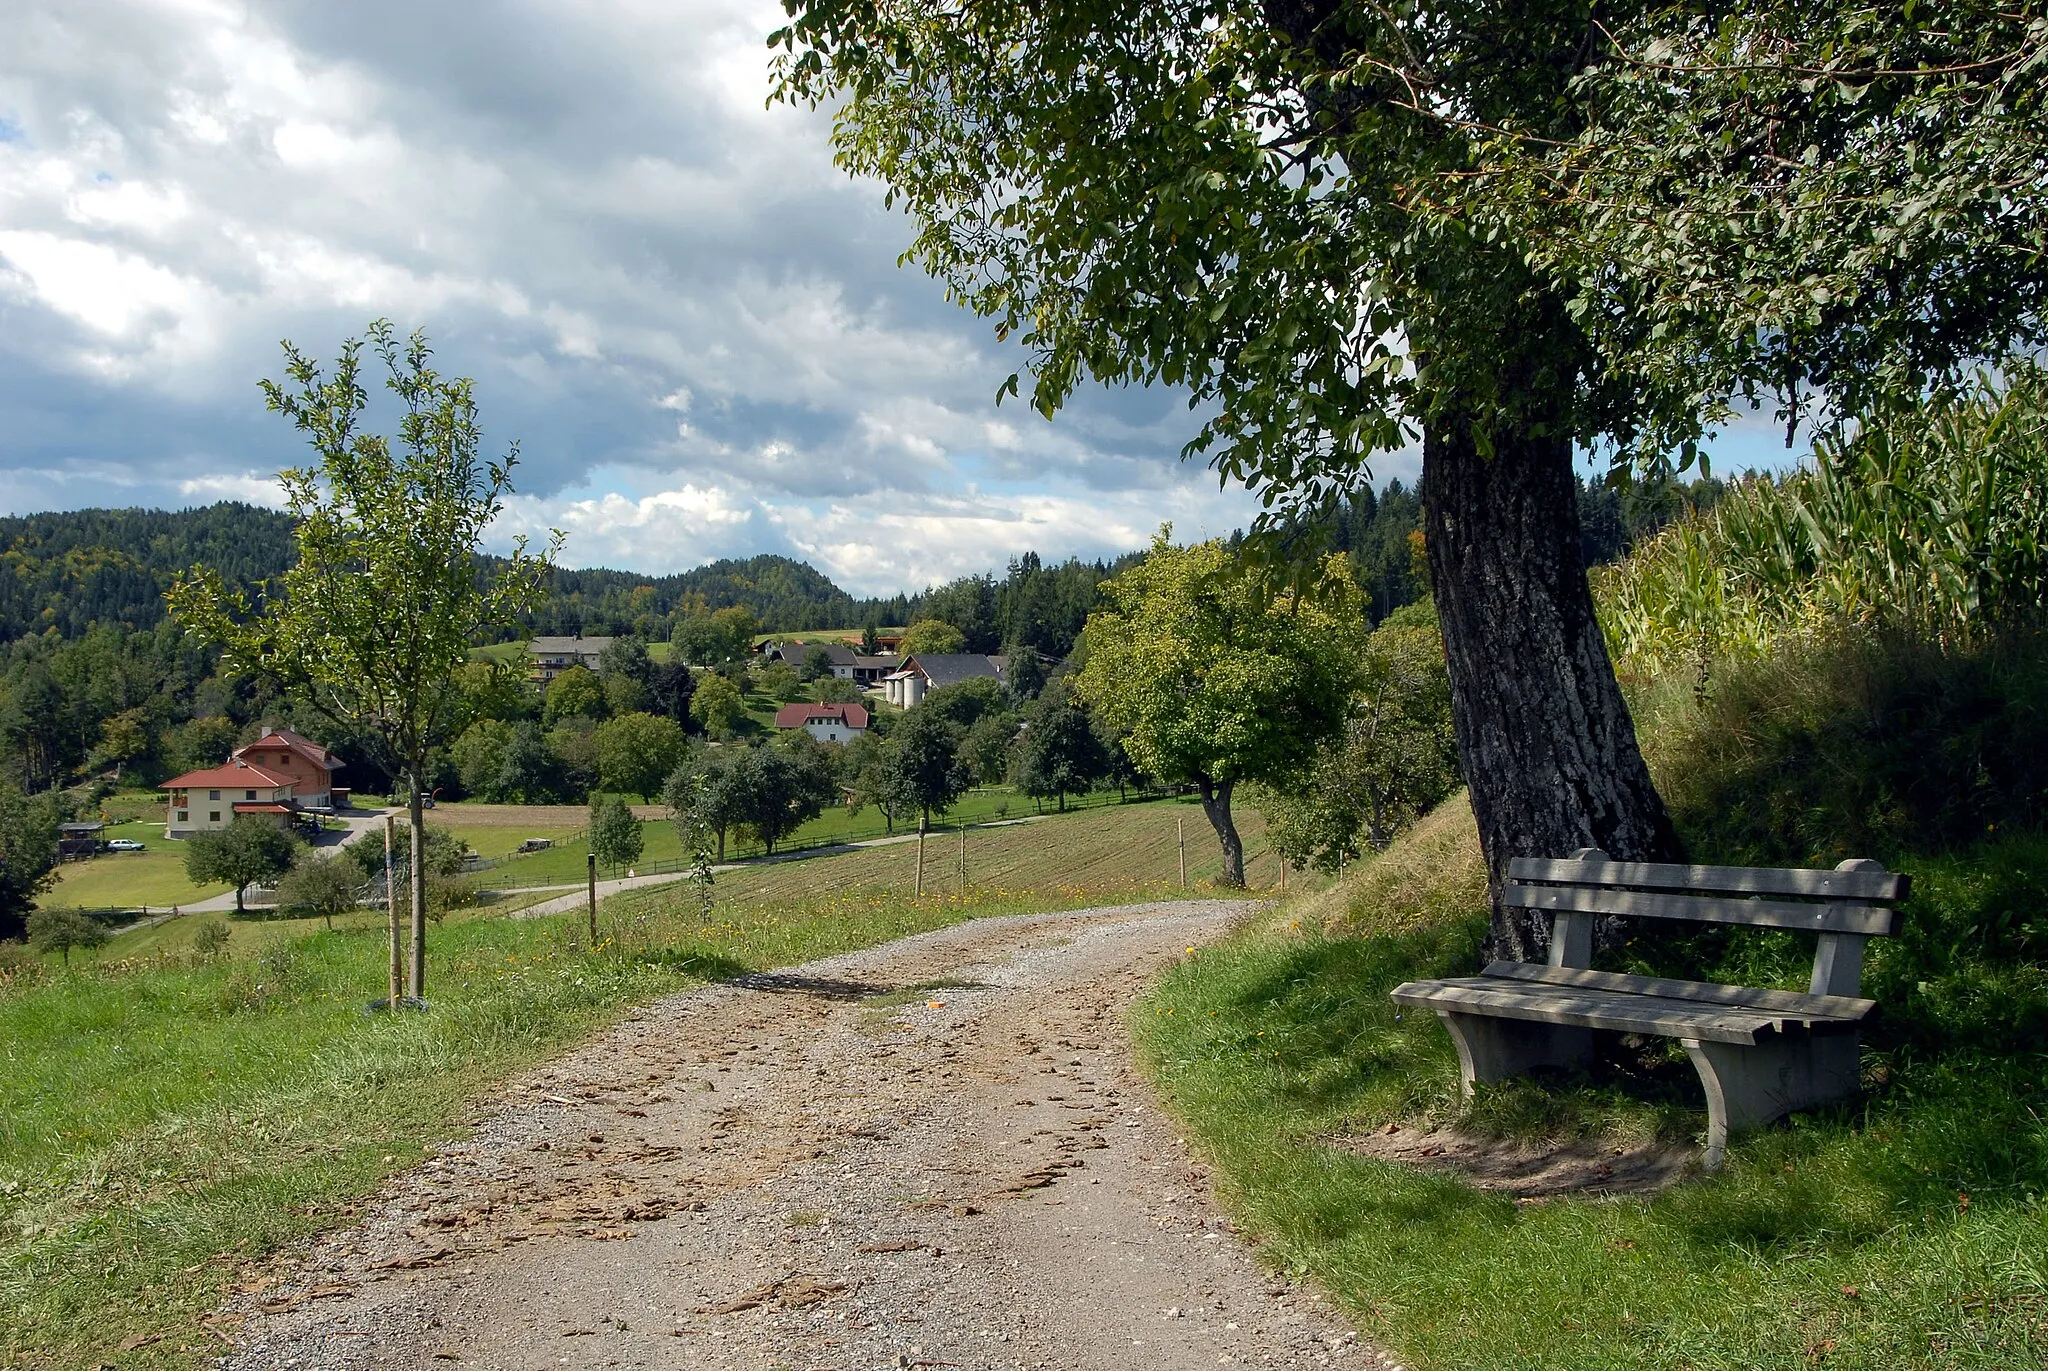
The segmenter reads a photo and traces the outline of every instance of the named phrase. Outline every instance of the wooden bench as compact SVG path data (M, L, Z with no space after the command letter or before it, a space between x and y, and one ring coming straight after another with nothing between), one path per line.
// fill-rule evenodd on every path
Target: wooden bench
M1847 860L1831 871L1616 862L1599 849L1582 849L1569 859L1512 859L1503 898L1507 906L1554 913L1547 965L1495 960L1479 976L1404 983L1391 993L1403 1005L1436 1010L1456 1043L1466 1097L1476 1085L1548 1065L1567 1066L1589 1060L1596 1030L1675 1038L1683 1045L1703 1084L1708 1105L1707 1168L1721 1164L1731 1131L1759 1126L1792 1111L1850 1099L1858 1089L1860 1025L1876 1006L1860 995L1865 939L1892 934L1910 881L1870 860ZM1599 972L1589 969L1595 920L1610 915L1806 930L1819 935L1807 993Z

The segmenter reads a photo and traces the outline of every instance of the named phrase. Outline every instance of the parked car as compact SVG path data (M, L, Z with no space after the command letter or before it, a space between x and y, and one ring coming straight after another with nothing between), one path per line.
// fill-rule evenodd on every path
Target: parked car
M115 838L107 841L104 845L106 850L110 852L140 852L146 850L146 845L140 841L126 838Z

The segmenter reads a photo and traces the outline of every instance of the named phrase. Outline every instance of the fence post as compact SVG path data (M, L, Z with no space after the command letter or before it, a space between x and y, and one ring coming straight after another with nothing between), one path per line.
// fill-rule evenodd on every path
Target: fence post
M590 947L595 950L598 941L597 926L597 860L593 851L587 854L587 904Z
M1279 892L1284 898L1286 887L1287 860L1283 852L1279 856Z
M914 891L914 898L921 898L922 890L922 875L924 863L926 830L921 826L918 832L916 848L916 867Z
M967 840L968 825L963 821L960 831L960 888L964 898L968 885Z
M1187 880L1185 856L1184 819L1176 817L1176 833L1179 867L1179 875L1180 885L1183 890L1187 890Z
M386 878L389 933L389 1008L397 1010L402 993L404 968L401 935L401 921L393 868L395 817L388 812L384 817L385 874Z

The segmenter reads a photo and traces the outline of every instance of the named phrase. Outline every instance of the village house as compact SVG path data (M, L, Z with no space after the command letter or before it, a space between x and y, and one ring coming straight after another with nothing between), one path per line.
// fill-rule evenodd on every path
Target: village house
M530 678L544 686L562 672L579 665L595 670L602 652L615 640L609 636L585 637L579 634L572 636L537 636L528 642L527 647L531 659Z
M166 837L179 838L229 825L238 815L259 816L287 826L301 815L349 806L349 789L332 784L341 763L332 751L289 729L276 728L234 751L224 765L186 773L163 782L158 788L169 792Z
M271 729L256 740L233 751L230 759L246 762L293 783L293 794L300 807L313 809L348 808L349 788L333 786L333 777L342 764L332 751L289 729Z
M892 655L869 656L859 653L846 643L838 641L802 641L793 639L764 645L760 652L764 661L782 661L800 670L812 651L823 651L830 660L832 674L839 679L849 680L864 688L872 686L901 665L900 660Z
M819 741L845 743L866 732L869 722L869 713L862 705L850 703L814 703L798 702L782 706L775 715L776 728L783 730L803 729Z
M904 659L900 669L883 677L881 682L889 702L907 710L915 707L933 690L978 677L992 678L1002 684L1005 661L1004 657L972 653L957 654L914 654Z
M235 757L222 766L189 772L168 780L158 788L169 791L167 838L186 838L196 833L228 827L238 815L257 816L288 826L297 811L293 782Z

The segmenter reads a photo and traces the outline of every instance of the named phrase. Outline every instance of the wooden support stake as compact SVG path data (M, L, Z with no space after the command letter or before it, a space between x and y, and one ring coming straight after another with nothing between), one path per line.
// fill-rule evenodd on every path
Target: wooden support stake
M590 946L595 949L598 940L597 927L597 885L596 858L594 852L587 854L587 909Z
M404 964L401 931L401 918L393 867L395 832L395 817L388 813L384 816L385 874L386 878L389 931L389 1009L396 1010L403 991Z
M1286 879L1287 861L1283 852L1279 857L1279 892L1284 898L1286 887Z
M1184 820L1176 818L1176 833L1178 853L1180 886L1184 891L1187 887L1187 879L1185 855Z
M925 829L921 826L918 832L917 840L916 867L914 893L914 897L921 898L922 892L922 876L924 864L925 846Z
M963 823L960 830L960 888L964 897L968 887L967 836L967 825Z

